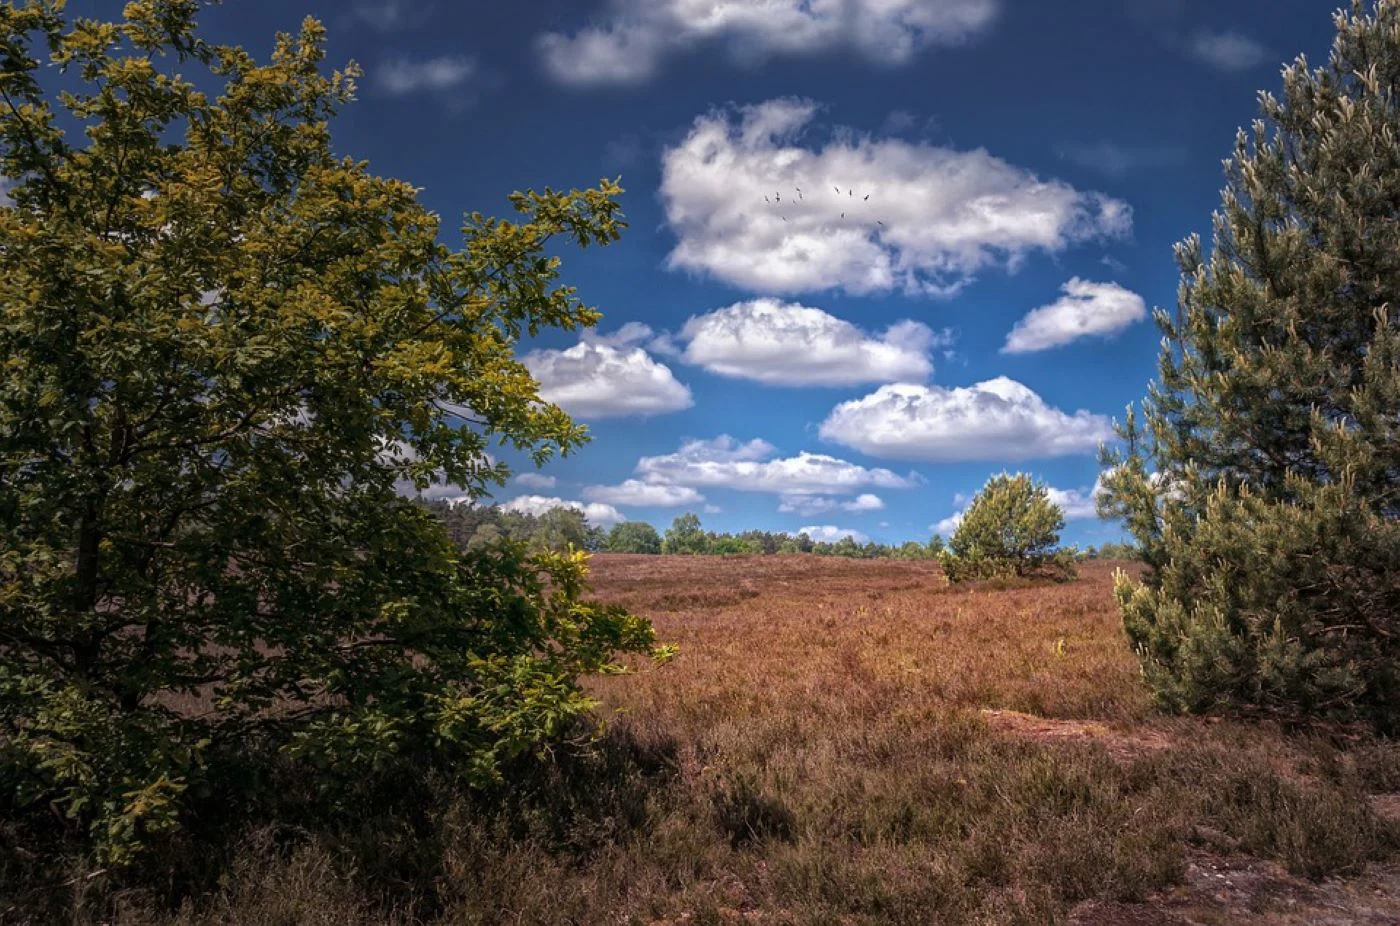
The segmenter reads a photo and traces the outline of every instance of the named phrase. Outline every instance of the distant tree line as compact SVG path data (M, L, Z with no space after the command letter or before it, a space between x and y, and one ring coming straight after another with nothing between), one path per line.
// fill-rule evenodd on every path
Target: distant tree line
M444 524L452 541L460 548L473 551L505 539L527 542L532 547L553 550L577 549L593 552L605 549L608 533L601 528L589 524L581 510L565 507L557 507L537 515L507 510L497 506L477 505L436 500L425 503L428 510Z
M661 542L661 553L686 555L764 555L805 553L863 559L895 558L902 559L932 559L942 547L942 539L936 535L927 544L912 540L898 546L882 544L872 541L861 543L849 535L833 542L815 540L806 533L793 534L777 531L750 530L738 533L704 531L698 515L687 513L675 518ZM617 552L642 552L618 550Z
M849 536L833 541L817 541L804 532L794 535L783 531L749 530L737 533L706 531L696 513L686 513L675 518L663 536L653 525L643 521L623 521L607 530L589 524L582 511L562 506L537 515L506 510L499 507L432 501L425 505L445 525L454 542L463 549L474 550L503 539L521 541L541 549L564 550L570 547L591 552L646 554L739 556L744 555L805 554L854 558L918 560L935 559L946 549L944 539L936 534L927 542L912 540L896 545L872 541L860 542ZM1129 544L1111 543L1077 552L1078 558L1123 560L1138 559L1138 550Z
M698 516L689 512L676 518L663 537L651 524L643 521L622 521L606 531L588 523L582 511L561 506L537 515L506 510L500 507L433 501L424 504L445 526L454 542L461 548L474 550L506 538L544 549L561 550L571 547L592 552L687 555L765 555L806 553L863 558L932 559L942 548L942 539L936 535L928 544L912 540L897 546L872 542L859 542L848 536L834 542L816 541L804 533L796 535L778 531L749 530L739 533L705 531Z

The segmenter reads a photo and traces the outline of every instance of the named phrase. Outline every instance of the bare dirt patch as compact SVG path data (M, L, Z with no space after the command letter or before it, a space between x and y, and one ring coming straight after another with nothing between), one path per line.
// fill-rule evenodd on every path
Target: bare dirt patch
M1164 732L1148 729L1130 730L1114 729L1098 721L1056 719L1036 716L1016 711L993 709L983 709L980 713L992 728L1040 743L1092 743L1100 745L1117 761L1128 761L1172 746L1172 739Z
M1311 882L1292 876L1277 863L1238 855L1226 857L1198 854L1188 864L1182 885L1137 904L1094 901L1080 905L1071 914L1068 922L1076 926L1222 926L1229 923L1250 926L1392 926L1400 922L1400 865L1377 865L1358 877Z

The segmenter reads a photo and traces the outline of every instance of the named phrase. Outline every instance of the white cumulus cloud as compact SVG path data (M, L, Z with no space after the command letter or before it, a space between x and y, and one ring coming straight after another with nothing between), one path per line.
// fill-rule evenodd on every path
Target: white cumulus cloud
M600 527L608 527L627 519L612 505L597 503L585 504L579 501L535 495L526 495L514 498L500 505L500 510L538 516L557 508L568 508L581 511L590 524Z
M1014 267L1034 252L1057 253L1076 243L1125 235L1131 228L1131 207L1099 193L1084 193L1061 181L1044 180L981 149L966 151L894 138L879 139L837 131L827 142L805 147L797 138L817 114L816 103L785 97L731 111L715 111L697 119L687 137L663 154L661 193L668 222L679 239L667 261L671 268L706 274L742 288L776 295L839 289L858 295L900 290L914 294L951 295L990 267Z
M874 494L864 493L851 501L842 505L843 510L854 512L864 512L882 510L885 506L884 501Z
M864 397L837 405L820 427L820 437L878 457L927 461L1016 460L1095 452L1099 443L1112 438L1110 419L1082 410L1070 414L1049 405L1031 389L1004 376L966 387L949 388L908 384L887 385Z
M808 54L835 49L852 49L883 65L904 64L926 46L956 44L988 27L996 15L999 0L725 0L609 0L607 16L573 34L553 32L540 35L535 42L549 73L560 82L577 85L638 83L655 75L666 56L711 43L726 47L734 59L752 63L774 55Z
M950 537L955 532L961 523L965 513L963 509L949 516L942 519L930 526L931 532L946 537Z
M1198 32L1189 40L1188 48L1198 59L1219 70L1226 71L1242 71L1251 69L1262 63L1268 57L1268 50L1258 41L1236 32Z
M635 479L629 479L616 486L594 485L584 489L584 496L592 501L621 505L661 507L677 507L697 504L704 501L704 496L691 487L650 483Z
M765 492L789 496L806 495L846 495L868 488L910 488L921 482L915 474L901 476L887 469L871 469L827 455L802 452L793 457L775 458L776 448L759 438L742 444L726 434L712 440L687 440L676 453L640 458L635 470L642 480L663 485L726 488L742 491Z
M543 489L554 488L558 482L555 476L532 472L525 472L514 476L513 483L528 488Z
M837 510L857 513L881 510L886 506L879 496L871 493L864 493L850 500L818 495L783 495L778 511L782 513L796 513L805 516L811 516Z
M1047 494L1051 502L1061 508L1066 520L1083 520L1097 517L1096 499L1101 488L1097 483L1091 490L1075 489L1066 490L1047 486Z
M597 418L654 415L682 410L694 404L690 388L676 380L670 368L656 360L633 342L652 333L646 326L632 323L610 338L588 337L566 350L534 350L520 358L540 385L540 397L581 418Z
M373 75L376 85L385 93L396 97L420 91L444 91L462 85L477 73L477 65L473 59L462 56L443 56L422 60L402 58L390 60L380 65Z
M681 359L719 375L784 386L847 385L878 382L923 381L933 372L929 352L952 341L950 332L937 333L924 324L909 320L899 322L875 335L817 308L760 297L688 319L675 339Z
M803 527L790 534L794 536L805 534L813 541L820 542L834 543L848 537L859 543L868 543L870 538L861 532L856 530L829 525L813 525Z
M1060 346L1084 337L1113 335L1148 316L1146 305L1141 296L1115 283L1092 282L1075 277L1062 285L1063 296L1053 303L1034 309L1019 321L1009 334L1001 353L1028 353Z

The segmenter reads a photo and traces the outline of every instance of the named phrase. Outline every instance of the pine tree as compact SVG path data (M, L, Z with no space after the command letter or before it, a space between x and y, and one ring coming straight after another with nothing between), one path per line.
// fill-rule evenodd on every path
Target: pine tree
M1261 118L1237 137L1208 258L1197 235L1177 246L1181 278L1178 311L1155 313L1164 335L1159 381L1150 388L1141 423L1131 410L1121 433L1127 448L1105 454L1103 513L1124 517L1149 569L1140 584L1120 575L1117 591L1128 635L1160 700L1173 710L1251 712L1288 719L1364 720L1389 731L1400 725L1400 413L1400 0L1358 1L1338 16L1329 64L1315 70L1302 56L1284 72L1283 96L1261 95Z
M940 549L938 556L948 580L953 583L1002 576L1040 576L1071 580L1077 573L1072 552L1057 549L1064 524L1063 510L1051 501L1047 488L1028 475L1003 473L991 478L966 510L946 549Z

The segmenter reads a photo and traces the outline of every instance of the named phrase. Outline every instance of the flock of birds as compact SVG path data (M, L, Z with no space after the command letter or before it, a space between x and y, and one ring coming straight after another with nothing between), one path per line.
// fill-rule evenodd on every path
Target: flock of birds
M765 194L764 201L770 205L778 205L782 203L781 193L775 191L772 198ZM800 187L794 187L798 201L805 201L805 197ZM848 188L847 192L848 198L854 198L854 188ZM862 203L870 200L870 193L866 193L862 198ZM839 197L841 191L838 185L833 187L835 194ZM784 223L788 221L786 215L780 212L780 217ZM846 213L842 210L840 218L845 218ZM884 227L883 221L877 220L877 224ZM793 202L790 198L789 203Z

